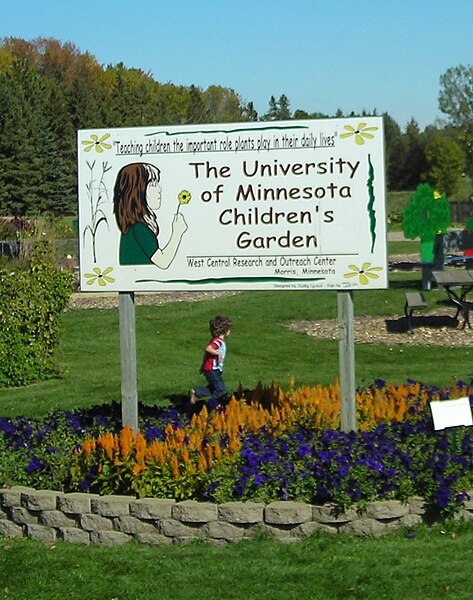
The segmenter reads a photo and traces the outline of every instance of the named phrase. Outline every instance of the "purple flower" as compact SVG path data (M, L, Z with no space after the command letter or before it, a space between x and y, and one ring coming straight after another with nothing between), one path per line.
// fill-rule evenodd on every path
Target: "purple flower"
M33 456L26 467L26 472L30 474L34 473L41 470L45 468L45 467L44 463L38 458L39 457Z
M303 443L297 448L296 453L300 456L305 456L309 453L311 449L309 444L307 443Z
M80 491L85 492L89 490L90 488L90 483L87 479L83 479L79 484L79 486L78 486Z
M255 476L254 480L254 484L256 488L257 488L264 484L266 480L266 479L263 475L259 474Z

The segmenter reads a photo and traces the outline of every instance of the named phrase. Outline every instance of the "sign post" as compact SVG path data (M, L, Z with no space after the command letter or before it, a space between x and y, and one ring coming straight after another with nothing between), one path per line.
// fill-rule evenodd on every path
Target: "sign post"
M339 330L339 367L340 389L341 415L341 430L345 432L352 431L356 431L355 377L354 340L353 298L351 291L339 291L337 294L337 299Z
M268 290L288 291L333 290L339 293L342 337L340 365L346 368L353 355L351 292L355 290L388 288L385 220L384 135L382 117L290 121L150 127L78 131L79 183L80 291L152 292L161 291ZM353 392L354 368L341 376L347 396ZM353 415L347 413L345 427L354 428ZM136 366L128 365L127 379Z
M135 308L134 301L134 293L120 292L119 297L120 346L121 364L121 385L122 407L122 422L123 426L128 425L135 433L138 429L138 406L137 383L136 352Z

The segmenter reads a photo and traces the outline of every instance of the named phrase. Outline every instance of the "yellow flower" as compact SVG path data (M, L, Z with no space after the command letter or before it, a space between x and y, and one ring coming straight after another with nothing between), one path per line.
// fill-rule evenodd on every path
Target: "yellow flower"
M442 196L441 192L435 191L434 190L433 195L434 200L440 199Z
M180 205L187 204L189 203L192 197L190 192L186 190L182 190L178 195L178 200Z
M370 262L364 262L361 268L355 265L349 265L350 272L344 274L344 278L359 277L360 284L365 285L369 284L369 279L377 279L379 276L374 272L379 271L383 271L382 267L372 267Z
M97 282L99 286L104 287L108 283L114 283L115 279L108 275L113 269L112 267L108 267L102 271L97 267L93 267L93 273L86 273L84 278L88 278L87 285L92 285Z
M349 125L345 125L344 128L347 132L340 135L340 138L347 138L355 135L355 140L357 145L362 145L365 143L365 139L373 139L374 135L367 132L371 131L375 131L379 128L375 127L367 127L366 123L360 122L356 129Z
M94 147L97 153L101 153L105 150L111 149L111 144L105 142L110 136L110 134L105 134L99 139L96 134L92 134L90 140L81 141L84 147L85 145L84 152L90 152Z

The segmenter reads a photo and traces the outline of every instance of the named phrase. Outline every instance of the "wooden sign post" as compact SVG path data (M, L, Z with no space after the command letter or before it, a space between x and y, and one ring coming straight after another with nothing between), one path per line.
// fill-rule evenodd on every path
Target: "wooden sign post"
M339 330L339 364L340 386L341 414L341 430L345 432L352 431L356 431L355 376L354 341L354 336L353 299L351 291L337 291L337 299Z
M136 433L138 429L138 408L137 385L136 340L135 315L134 292L119 292L119 317L120 339L121 367L121 386L122 408L122 427L128 426Z

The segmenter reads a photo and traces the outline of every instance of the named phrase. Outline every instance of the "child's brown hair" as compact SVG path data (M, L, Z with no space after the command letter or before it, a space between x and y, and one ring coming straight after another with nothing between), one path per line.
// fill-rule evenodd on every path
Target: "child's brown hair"
M209 323L211 335L215 337L222 335L226 335L232 326L232 321L226 317L222 316L216 316L215 318L211 319Z

